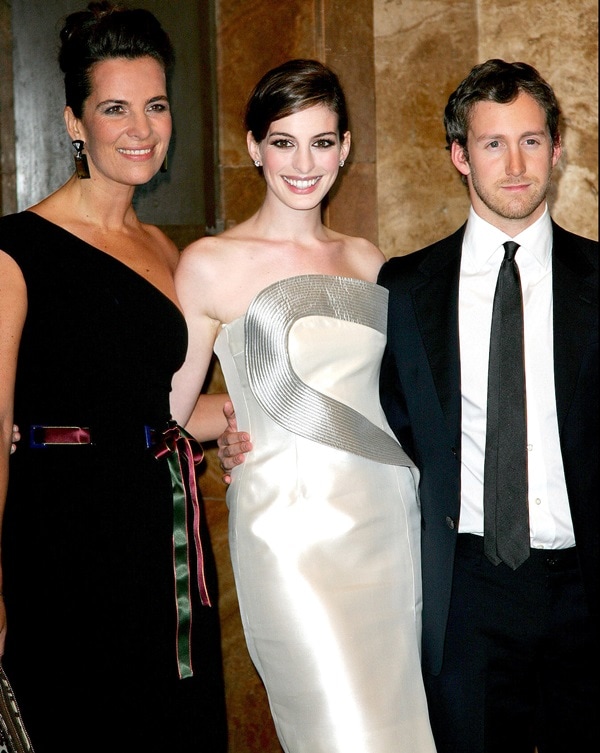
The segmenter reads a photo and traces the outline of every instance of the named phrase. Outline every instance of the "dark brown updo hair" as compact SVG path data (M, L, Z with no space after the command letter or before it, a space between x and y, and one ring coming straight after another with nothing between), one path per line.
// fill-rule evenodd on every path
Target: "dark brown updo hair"
M170 39L154 15L146 9L131 9L106 1L89 3L86 10L72 13L66 19L60 34L61 46L59 54L59 64L64 76L66 104L71 107L75 116L81 118L84 104L91 92L91 67L99 61L116 58L134 59L147 56L154 58L167 72L174 62L174 52Z
M345 97L337 76L333 71L318 61L309 59L292 59L269 71L261 78L250 95L247 105L244 122L246 130L251 132L256 142L261 142L266 136L270 125L275 121L314 106L323 105L338 115L338 133L341 139L348 128L348 115Z

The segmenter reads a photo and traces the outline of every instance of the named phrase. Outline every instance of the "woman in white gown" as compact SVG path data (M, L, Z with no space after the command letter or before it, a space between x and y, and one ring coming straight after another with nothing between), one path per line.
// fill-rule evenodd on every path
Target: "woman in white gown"
M187 362L174 379L172 405L175 420L185 425L205 378L213 349L220 361L240 429L251 433L254 449L234 472L228 492L230 547L243 625L250 654L265 685L279 739L286 753L432 753L434 749L420 669L420 515L417 497L417 471L391 433L379 402L378 379L386 332L387 291L374 283L384 255L369 241L337 233L322 224L321 205L349 152L350 140L344 96L335 73L316 61L292 60L265 74L251 95L245 115L249 155L263 172L267 188L264 203L254 216L218 236L199 239L184 251L176 274L177 291L190 329Z

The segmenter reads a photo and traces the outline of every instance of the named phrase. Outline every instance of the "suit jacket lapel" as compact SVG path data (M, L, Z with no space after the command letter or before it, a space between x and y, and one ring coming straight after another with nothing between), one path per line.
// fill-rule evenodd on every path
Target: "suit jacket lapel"
M577 246L575 237L553 223L553 248L552 253L553 275L554 357L554 370L558 423L560 429L567 414L577 382L583 355L589 344L589 335L592 331L596 321L596 313L594 305L596 294L587 278L594 271Z
M460 262L465 224L457 232L435 246L418 269L426 278L423 284L416 286L413 291L413 303L440 404L455 447L460 447L461 406L460 393L460 363L458 321L458 293Z
M460 361L458 319L458 296L460 263L465 224L456 233L433 246L419 267L424 280L413 288L413 304L438 397L454 446L460 447L461 408L460 391ZM575 390L584 352L589 344L589 333L593 331L596 319L594 304L596 294L588 279L593 269L578 247L576 239L553 222L553 286L555 386L559 429L565 419Z

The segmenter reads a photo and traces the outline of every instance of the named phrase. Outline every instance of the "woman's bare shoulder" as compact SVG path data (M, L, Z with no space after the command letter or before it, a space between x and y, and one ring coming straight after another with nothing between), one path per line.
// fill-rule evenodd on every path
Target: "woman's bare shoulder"
M379 248L372 242L364 237L356 236L345 236L347 246L351 249L364 254L365 253L370 255L383 257L383 255Z
M364 237L344 235L339 234L343 243L344 253L348 263L356 270L356 274L365 279L374 281L377 278L378 272L385 260L385 256L377 246L372 242Z
M247 263L247 255L244 251L244 246L236 239L224 234L201 237L188 245L181 253L176 272L176 279L182 280L181 284L185 285L185 279L189 279L189 284L200 285L220 289L221 283L232 278L241 265Z
M230 264L233 257L239 254L244 254L248 249L250 239L242 233L236 232L236 229L231 229L217 235L210 235L204 236L190 243L182 252L182 258L193 259L197 264L206 259L212 263L217 263Z
M209 252L212 250L219 250L240 239L240 235L237 226L217 234L209 234L200 237L189 244L184 250L192 249Z

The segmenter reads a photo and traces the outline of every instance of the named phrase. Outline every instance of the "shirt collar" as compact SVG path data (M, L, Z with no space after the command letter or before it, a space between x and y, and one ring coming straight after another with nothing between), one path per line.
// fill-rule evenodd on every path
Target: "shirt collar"
M531 225L513 238L480 217L471 206L466 227L463 244L463 253L474 268L479 269L484 266L504 243L508 240L513 240L529 252L542 268L546 269L550 263L552 243L552 226L547 203L542 216Z

